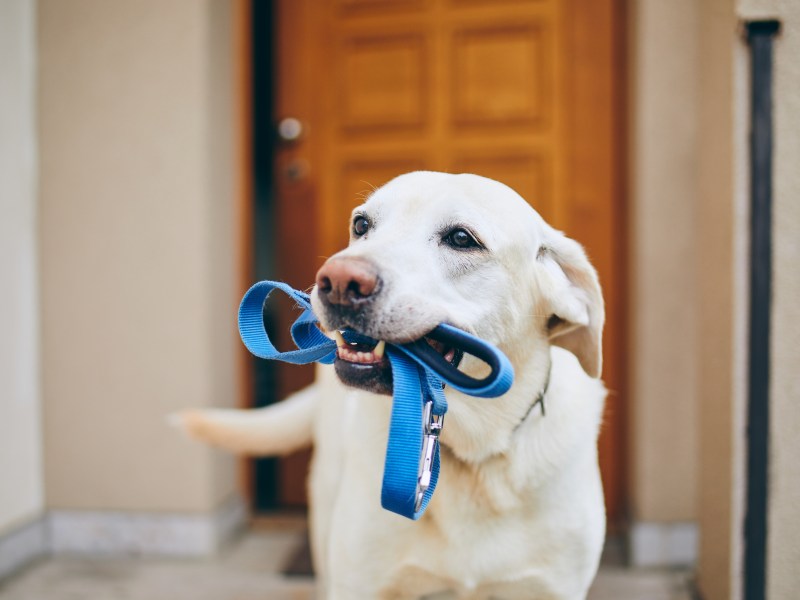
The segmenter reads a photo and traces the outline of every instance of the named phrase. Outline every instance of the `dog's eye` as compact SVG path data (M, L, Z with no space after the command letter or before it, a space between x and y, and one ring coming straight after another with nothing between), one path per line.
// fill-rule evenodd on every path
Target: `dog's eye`
M443 237L443 241L450 246L457 249L463 249L478 248L481 246L474 237L466 230L462 228L455 228L449 232Z
M367 233L369 229L369 221L365 217L361 215L357 215L353 221L352 230L355 237L360 237Z

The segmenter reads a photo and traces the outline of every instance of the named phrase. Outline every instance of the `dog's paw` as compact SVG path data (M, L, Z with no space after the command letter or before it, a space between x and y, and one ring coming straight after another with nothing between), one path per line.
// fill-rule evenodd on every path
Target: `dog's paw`
M251 422L254 411L214 408L180 410L166 416L167 423L180 431L189 439L206 444L238 454L248 454L257 453L259 449L253 439L252 426ZM259 437L256 430L255 439Z
M202 409L187 409L181 411L170 413L165 418L167 424L172 427L178 430L188 438L200 441L208 441L208 422Z

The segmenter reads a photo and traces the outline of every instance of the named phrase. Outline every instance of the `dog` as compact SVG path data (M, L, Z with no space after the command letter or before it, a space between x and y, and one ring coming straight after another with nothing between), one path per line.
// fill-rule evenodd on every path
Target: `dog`
M312 551L320 597L331 599L479 598L516 599L584 599L598 568L605 532L605 511L597 455L597 440L606 393L601 380L604 305L598 278L581 246L547 224L523 198L504 184L476 175L415 172L399 176L380 188L352 213L349 247L329 258L319 271L310 299L323 330L340 341L334 368L319 367L316 382L285 401L261 410L242 411L219 409L185 411L178 420L189 436L240 453L271 455L290 452L313 443L314 452L308 481ZM448 411L441 437L441 470L438 486L425 514L416 523L382 509L379 499L391 404L391 370L381 347L353 347L334 332L348 327L377 340L400 344L421 338L444 321L496 345L509 357L517 376L509 392L496 399L474 398L447 387ZM477 359L438 344L442 356L472 377L485 377L488 368Z

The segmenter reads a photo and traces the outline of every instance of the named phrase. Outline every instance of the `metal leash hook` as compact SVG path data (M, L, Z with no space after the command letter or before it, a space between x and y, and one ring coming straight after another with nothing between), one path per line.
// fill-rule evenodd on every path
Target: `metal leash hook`
M432 413L433 405L433 401L429 400L425 402L423 409L423 444L420 459L418 481L416 493L415 513L421 510L425 493L430 486L434 459L439 443L439 436L443 427L444 419L444 415L436 415Z

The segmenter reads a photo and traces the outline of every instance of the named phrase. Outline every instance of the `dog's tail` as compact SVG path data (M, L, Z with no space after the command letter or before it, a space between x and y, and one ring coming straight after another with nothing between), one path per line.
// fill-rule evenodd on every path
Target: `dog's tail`
M269 456L286 454L310 445L312 440L313 420L318 393L317 384L312 384L282 401L264 408L243 410L214 408L186 410L169 415L168 421L192 438L238 454Z

